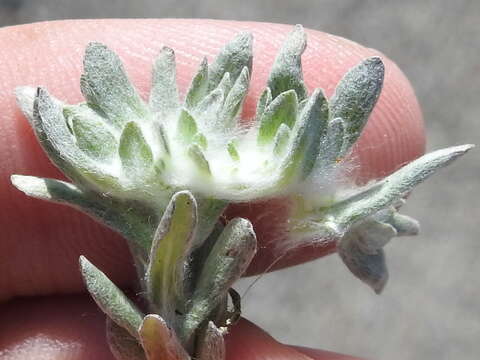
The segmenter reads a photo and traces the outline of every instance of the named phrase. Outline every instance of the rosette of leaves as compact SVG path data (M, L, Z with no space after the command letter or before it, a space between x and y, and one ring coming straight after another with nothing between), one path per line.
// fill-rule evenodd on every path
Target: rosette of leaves
M239 296L230 288L247 268L256 250L255 232L248 219L236 218L226 223L220 218L227 204L288 197L293 202L285 229L289 234L288 242L281 245L283 250L321 238L337 241L339 254L351 272L378 292L382 291L388 276L382 247L393 237L418 233L418 222L398 212L403 197L426 178L470 149L471 145L458 146L432 152L414 161L383 180L359 188L347 181L352 162L349 156L381 92L385 67L379 57L368 58L350 70L339 83L332 98L327 99L320 88L308 93L302 77L301 56L306 46L306 36L301 26L297 26L288 36L275 61L265 90L259 98L254 122L239 121L252 70L252 36L243 32L225 46L212 64L203 60L182 100L177 89L174 52L165 46L154 63L151 92L148 101L143 100L129 81L118 56L102 44L91 43L86 50L80 86L86 102L76 105L67 105L49 95L44 88L18 88L17 98L39 141L51 160L72 182L13 175L12 183L28 195L76 207L120 233L127 239L135 262L144 303L140 306L131 301L98 269L84 257L80 257L80 267L87 288L107 317L107 332L110 346L118 359L222 359L224 355L223 335L239 315Z

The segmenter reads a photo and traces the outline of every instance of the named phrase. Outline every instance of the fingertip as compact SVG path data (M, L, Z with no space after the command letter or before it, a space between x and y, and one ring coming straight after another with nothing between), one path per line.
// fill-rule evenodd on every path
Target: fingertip
M266 332L246 319L242 318L239 322L232 327L226 338L226 360L258 360L262 359L291 360L353 360L360 360L349 356L322 350L298 347L283 344L277 341Z

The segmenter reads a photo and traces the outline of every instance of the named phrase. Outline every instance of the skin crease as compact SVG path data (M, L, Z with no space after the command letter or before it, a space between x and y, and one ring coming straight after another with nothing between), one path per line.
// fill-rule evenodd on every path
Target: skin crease
M148 94L153 59L163 45L171 46L176 51L178 79L181 93L186 89L196 68L205 54L211 61L222 46L238 32L244 30L254 33L254 60L251 88L245 105L244 118L251 118L256 100L264 86L275 55L281 42L292 27L276 24L198 20L103 20L48 22L0 29L0 91L1 97L0 130L2 137L0 144L0 200L4 209L0 214L1 241L0 247L0 299L4 300L23 295L52 295L37 301L17 300L0 307L2 322L1 326L0 359L29 359L28 351L1 352L22 345L35 349L35 353L61 348L61 353L45 353L45 359L110 359L103 337L103 318L88 300L81 296L58 296L83 290L77 264L79 254L85 255L119 285L129 286L134 278L126 246L120 237L72 209L27 198L11 186L9 176L13 173L58 178L64 178L49 162L36 141L30 127L17 108L13 95L14 88L21 85L44 86L55 96L69 103L82 101L78 84L84 48L89 41L103 42L119 54L131 79L144 97ZM359 165L355 177L360 182L384 176L423 153L425 145L421 112L410 84L395 64L376 51L338 37L315 31L308 31L308 46L303 58L305 80L310 90L319 86L331 97L336 84L347 70L368 56L381 55L387 65L383 91L363 134L353 151ZM302 352L318 359L338 359L345 358L304 349L295 349L279 344L253 325L245 321L233 331L229 339L228 359L286 359L305 358ZM278 257L274 244L283 236L273 224L282 222L289 205L279 200L273 202L236 206L228 209L226 216L246 216L253 222L259 239L259 253L250 270L250 274L261 272ZM331 245L301 248L276 263L275 268L299 263L331 253L335 248ZM37 343L30 341L47 328L47 323L56 328L48 334L50 341L42 348L42 337ZM14 313L31 313L30 323L17 324ZM91 314L93 320L80 324L70 319L77 314Z

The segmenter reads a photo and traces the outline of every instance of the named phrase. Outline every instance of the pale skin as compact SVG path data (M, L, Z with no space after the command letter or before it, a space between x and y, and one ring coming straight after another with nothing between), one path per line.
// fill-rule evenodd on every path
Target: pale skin
M120 286L129 287L135 279L127 248L119 236L76 211L63 207L27 198L11 186L9 176L13 173L58 178L63 177L48 160L38 145L28 124L16 106L13 94L14 88L22 85L45 85L54 96L72 104L82 100L78 84L84 47L89 41L104 42L120 55L133 82L144 96L149 90L151 63L161 47L166 45L176 50L179 90L185 90L203 54L213 59L220 47L241 30L254 33L254 61L251 88L243 114L246 119L252 116L256 99L263 88L278 47L291 26L259 23L240 23L205 20L92 20L39 23L0 29L0 109L0 197L3 210L0 214L0 300L5 302L0 307L0 355L14 360L36 358L60 360L112 359L104 338L103 316L85 294L78 271L78 255L84 254ZM386 65L385 83L381 96L365 130L354 151L360 165L356 175L361 181L384 176L423 153L425 144L422 116L411 85L395 64L376 50L366 48L347 40L316 31L308 31L308 47L303 58L305 80L309 88L322 87L330 97L337 82L348 69L367 56L382 55ZM321 351L295 348L278 343L256 326L244 320L228 336L228 359L305 359L307 355L316 359L355 359ZM262 249L249 273L257 273L269 265L276 256L272 249L273 239L267 225L258 218L256 230ZM320 257L333 250L314 247L297 251L278 263L277 267L286 266ZM229 215L242 214L250 216L255 224L255 212L260 208L273 206L281 221L282 204L277 202L251 208L248 213L242 208L229 209Z

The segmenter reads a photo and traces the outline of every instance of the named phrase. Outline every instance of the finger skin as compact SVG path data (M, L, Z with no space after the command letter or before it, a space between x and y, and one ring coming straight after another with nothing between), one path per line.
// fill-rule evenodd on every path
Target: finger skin
M56 360L114 360L107 345L105 335L105 316L98 309L94 302L86 296L58 296L41 298L19 299L0 306L0 358L11 360L29 360L33 359ZM232 329L226 340L227 348L227 360L259 360L263 359L282 360L306 360L310 359L323 360L355 360L355 358L318 350L290 347L277 342L271 336L248 321L243 319L236 325Z
M0 89L1 97L0 130L2 137L0 144L0 200L4 209L0 214L1 239L0 247L0 299L21 295L63 293L77 291L83 288L77 269L78 256L83 253L117 283L123 285L131 284L134 278L126 246L119 236L72 209L27 198L11 186L9 176L13 173L58 178L63 178L59 171L52 166L38 145L30 128L15 104L13 93L15 87L20 85L45 86L55 96L69 103L83 101L78 86L84 48L89 41L103 42L120 55L133 82L145 98L149 90L152 61L163 45L175 48L178 66L178 82L182 92L186 89L195 70L204 54L211 60L222 46L239 31L250 31L255 35L252 83L244 113L247 118L252 116L255 102L265 84L274 57L285 35L293 27L275 24L202 20L168 20L108 20L68 21L32 24L0 29ZM355 149L359 162L358 178L363 180L386 175L403 164L419 156L424 151L424 135L421 114L411 86L395 64L384 57L386 68L385 84L382 94L365 130ZM344 39L315 31L308 31L308 47L303 57L305 79L309 88L322 87L330 97L337 82L346 71L365 57L380 53ZM262 271L279 256L272 249L272 244L281 239L280 234L268 231L270 219L261 210L277 213L276 220L281 221L285 213L285 204L258 204L230 207L228 215L249 215L256 226L260 249L250 273ZM278 262L276 266L286 266L327 254L335 250L331 246L302 249Z

